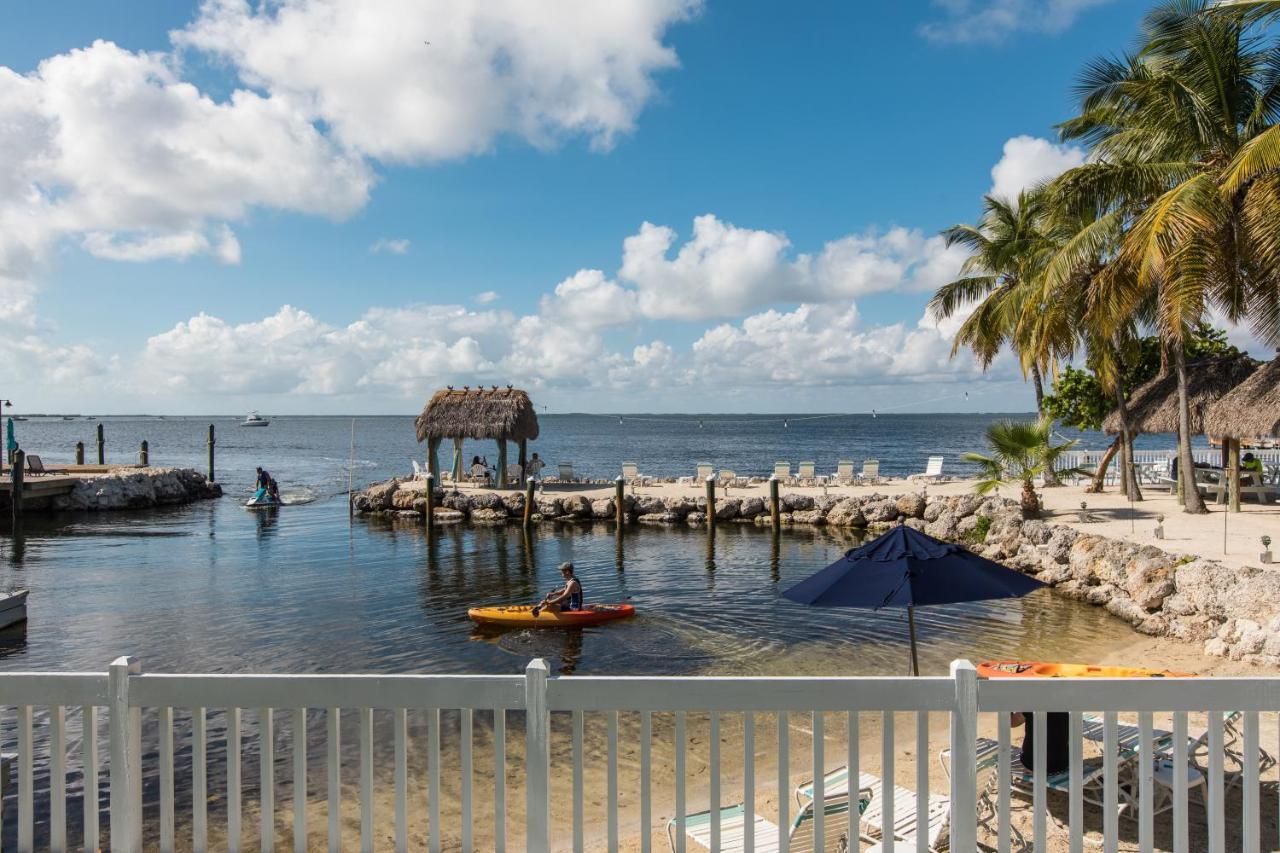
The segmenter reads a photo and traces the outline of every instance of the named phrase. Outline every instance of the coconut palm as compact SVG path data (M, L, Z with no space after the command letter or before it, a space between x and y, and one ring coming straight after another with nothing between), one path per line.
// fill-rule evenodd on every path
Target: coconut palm
M1280 136L1274 124L1280 112L1280 53L1240 11L1223 11L1206 0L1174 0L1151 11L1144 24L1144 44L1136 55L1092 62L1081 77L1081 113L1060 127L1064 138L1091 144L1091 161L1064 174L1054 183L1053 200L1064 208L1094 211L1124 223L1124 234L1116 254L1090 283L1089 310L1108 337L1147 303L1154 305L1153 322L1172 357L1179 393L1179 457L1182 470L1192 470L1184 341L1212 307L1233 322L1246 319L1263 340L1280 340ZM1192 479L1185 478L1183 497L1188 512L1206 512Z
M971 452L963 455L964 459L979 466L980 473L974 489L978 494L988 494L1007 484L1018 483L1022 484L1021 505L1024 518L1033 518L1039 515L1041 508L1034 481L1052 470L1062 454L1076 445L1076 441L1070 440L1055 444L1053 440L1053 425L1051 419L1043 417L1033 422L1007 420L991 423L986 430L986 438L990 448L990 455ZM1085 473L1077 469L1071 469L1061 473L1072 475Z

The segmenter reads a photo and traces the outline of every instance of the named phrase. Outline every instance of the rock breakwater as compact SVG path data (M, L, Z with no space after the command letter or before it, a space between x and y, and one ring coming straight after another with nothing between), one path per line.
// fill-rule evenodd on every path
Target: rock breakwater
M205 475L193 469L181 468L144 468L81 477L69 493L51 498L50 509L65 511L104 511L147 508L188 503L200 500L220 497L223 493L220 485L208 481Z

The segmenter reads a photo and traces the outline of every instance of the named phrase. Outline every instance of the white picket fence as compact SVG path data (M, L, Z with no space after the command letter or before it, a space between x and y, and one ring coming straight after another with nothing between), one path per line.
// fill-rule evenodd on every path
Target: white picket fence
M1059 470L1078 468L1096 470L1107 450L1072 450L1064 452L1055 463L1055 468ZM1140 464L1150 464L1166 462L1176 457L1176 449L1154 450L1134 449L1134 462ZM1195 462L1219 467L1223 459L1223 451L1219 448L1193 448L1192 455ZM1280 465L1280 449L1257 449L1245 451L1253 454L1267 467ZM1112 460L1111 472L1115 472L1118 464L1118 457Z
M915 814L927 814L931 793L949 802L949 849L974 852L979 837L1004 852L1022 837L1036 850L1047 850L1051 809L1043 772L1028 786L1013 769L1009 712L1037 713L1036 744L1043 747L1045 711L1070 714L1072 760L1065 819L1057 819L1072 851L1082 851L1089 831L1111 852L1129 831L1140 850L1154 850L1157 826L1175 851L1273 850L1280 838L1262 835L1261 775L1273 762L1260 743L1260 714L1280 709L1280 679L978 679L972 664L956 661L949 676L908 678L549 677L544 661L532 661L523 676L355 675L146 675L132 659L120 658L104 673L0 673L0 705L15 709L4 747L16 753L16 779L6 773L5 825L18 850L95 848L109 835L111 850L240 849L255 832L264 851L287 839L299 852L327 840L328 848L391 849L474 849L517 850L610 849L637 833L642 851L652 848L654 819L670 816L672 846L682 852L691 813L712 803L745 805L742 827L731 831L711 822L711 848L788 850L794 763L790 749L798 723L808 727L807 779L840 765L903 783L895 768L914 765ZM792 850L862 849L873 841L855 809L829 817L817 785L808 833ZM883 796L881 826L898 826L898 850L929 851L926 827L910 822L912 800ZM930 740L930 714L947 714L947 790L930 790L930 769L940 744ZM754 834L755 803L772 790L778 837ZM1085 712L1101 713L1101 774L1083 769L1092 719ZM911 750L900 750L894 722L905 714L916 726ZM864 726L880 727L879 755L859 755ZM1188 743L1188 714L1208 715L1203 742ZM1013 797L1030 799L1030 827L1017 832ZM1191 821L1189 787L1203 794L1204 820ZM324 784L313 788L309 755L322 756ZM670 757L672 771L655 780L655 749ZM1155 760L1160 756L1193 772L1161 774ZM521 714L524 733L508 738L508 714ZM98 718L104 718L109 749L102 767ZM355 729L355 750L343 752L344 722ZM1227 793L1238 788L1239 807L1227 812ZM1092 802L1103 816L1087 824L1085 807ZM978 741L979 727L995 730L995 741ZM1154 724L1169 719L1173 730L1163 737ZM242 774L246 763L258 769L257 783ZM827 754L831 739L845 741L838 754ZM1172 806L1157 817L1156 799ZM480 736L475 721L492 718ZM99 807L104 785L110 806Z

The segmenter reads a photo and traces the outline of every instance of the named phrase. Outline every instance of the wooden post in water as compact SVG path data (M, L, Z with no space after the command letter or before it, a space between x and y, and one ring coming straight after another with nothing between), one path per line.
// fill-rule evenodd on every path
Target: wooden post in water
M425 478L426 488L425 513L425 522L427 531L429 535L433 532L434 524L434 476L429 472Z
M780 520L779 491L779 481L775 475L770 477L769 482L769 505L771 521L773 527L775 531L779 528Z
M1223 438L1224 443L1228 446L1228 459L1227 463L1229 498L1229 512L1240 512L1241 497L1240 438Z
M520 486L524 488L527 478L527 439L521 438L518 444L518 462L520 469Z
M614 500L615 516L617 524L620 528L625 525L626 519L625 492L625 483L624 479L620 474L615 481L615 493Z
M207 447L208 479L211 483L215 481L215 428L214 424L209 424L207 436Z
M440 442L440 438L430 438L428 441L428 446L427 465L429 474L436 479L440 478L438 451Z
M708 526L708 531L713 534L714 530L716 514L715 501L716 501L715 490L715 480L714 476L708 476L705 481L706 501L705 519Z
M11 489L12 519L16 536L16 529L22 518L25 452L19 449L14 452L11 470Z
M149 446L147 440L143 439L140 443L138 457L140 466L145 467L149 467Z
M105 449L104 426L100 421L96 428L97 460L99 465L105 465Z
M85 456L84 455L85 449L83 441L78 441L75 446L75 465L84 465Z
M505 489L508 485L507 472L507 441L504 437L498 440L498 450L497 465L498 469L496 479L499 488Z
M525 497L523 513L523 525L526 529L531 527L534 502L534 492L535 482L532 480L527 480L525 487Z

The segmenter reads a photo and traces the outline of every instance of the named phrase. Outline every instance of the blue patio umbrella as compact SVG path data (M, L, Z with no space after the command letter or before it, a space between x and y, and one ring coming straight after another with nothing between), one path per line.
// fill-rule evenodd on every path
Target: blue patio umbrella
M905 525L898 525L880 537L848 552L839 560L783 592L784 598L811 606L879 609L889 607L906 607L908 616L913 674L919 675L914 618L914 607L1020 597L1046 585L1041 582L974 553L959 545L943 542Z

